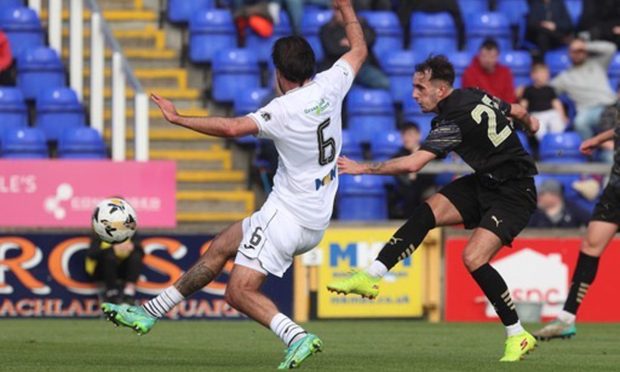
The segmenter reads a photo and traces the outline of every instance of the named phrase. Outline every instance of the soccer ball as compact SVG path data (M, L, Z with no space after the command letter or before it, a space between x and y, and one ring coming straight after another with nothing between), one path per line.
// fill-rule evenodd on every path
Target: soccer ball
M92 218L92 225L93 229L102 240L111 243L120 243L130 238L135 234L137 226L137 220L135 211L128 202L120 198L110 198L100 202L95 209Z

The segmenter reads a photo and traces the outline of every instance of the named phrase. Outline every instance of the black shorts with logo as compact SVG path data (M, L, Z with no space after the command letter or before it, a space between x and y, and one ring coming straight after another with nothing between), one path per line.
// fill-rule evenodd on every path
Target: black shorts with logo
M532 214L537 208L537 195L533 177L516 178L507 180L501 183L491 185L482 182L478 175L472 174L455 180L439 191L443 195L456 207L462 217L465 228L470 229L481 227L491 231L499 237L504 245L510 245L515 237L526 227Z
M595 207L590 221L600 221L612 223L620 226L620 185L612 185L611 183L606 186L603 193Z

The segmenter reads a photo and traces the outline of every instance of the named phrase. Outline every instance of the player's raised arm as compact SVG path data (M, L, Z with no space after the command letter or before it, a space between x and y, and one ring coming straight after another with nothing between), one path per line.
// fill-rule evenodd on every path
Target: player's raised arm
M259 130L256 122L248 116L231 118L213 117L193 117L180 115L172 102L156 94L151 94L151 99L157 104L166 120L173 124L181 126L207 135L230 138L257 134Z
M437 157L436 155L431 152L423 150L419 150L411 155L399 157L382 162L364 162L360 163L343 156L338 159L339 172L342 174L367 174L390 175L409 173L415 173L422 169L426 164Z
M518 104L511 104L510 117L511 117L523 124L523 125L531 134L535 134L539 130L540 126L538 119L530 115L524 107Z
M609 129L609 130L602 132L597 135L593 137L583 141L580 146L580 150L583 154L587 155L591 155L594 150L604 143L614 138L614 129Z
M347 40L348 40L351 48L348 52L344 54L342 58L348 62L356 74L360 69L367 57L368 53L368 49L364 38L364 34L360 23L356 15L350 0L335 0L338 9L341 13L343 17Z

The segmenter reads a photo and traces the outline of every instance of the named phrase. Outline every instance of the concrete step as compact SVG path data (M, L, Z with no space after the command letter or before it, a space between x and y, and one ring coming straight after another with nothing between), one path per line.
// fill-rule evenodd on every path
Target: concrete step
M215 213L219 214L227 212L251 214L255 207L255 196L253 192L245 190L227 191L216 191L181 191L177 192L178 209L184 212L197 213L203 214L204 213L210 214Z
M154 10L148 9L138 9L134 8L122 9L108 9L102 7L103 16L106 21L111 23L116 22L148 22L150 23L158 21L159 17L158 13ZM62 18L63 22L68 22L70 13L70 12L67 6L62 12ZM47 22L48 16L48 9L43 8L40 14L40 18L43 22ZM83 13L83 19L88 25L91 15L90 10L86 9Z
M153 68L151 69L134 69L133 72L136 77L144 88L154 89L160 87L165 87L168 89L175 89L184 90L188 89L188 79L186 70L179 68ZM90 69L84 69L84 87L90 87ZM104 71L104 75L105 79L111 79L111 69L107 68Z
M191 150L163 149L150 147L149 158L155 160L175 160L181 170L193 170L197 171L208 170L232 170L232 152L218 147L213 147L208 150ZM127 151L127 158L134 158L134 151Z
M131 61L134 60L142 60L155 61L159 60L178 61L179 57L177 50L164 48L159 49L151 48L123 48L123 55ZM69 59L69 48L65 46L63 47L62 56L63 59ZM84 60L89 59L91 53L90 49L84 49ZM110 49L106 49L104 54L107 59L112 58L112 52Z
M213 183L236 183L240 184L246 182L246 172L238 170L225 170L219 171L177 171L177 182L198 184Z
M176 88L166 87L158 86L160 87L150 87L146 89L147 93L155 93L172 100L188 100L195 101L201 99L202 95L201 91L197 89L189 88L180 89ZM111 99L112 93L112 89L109 87L104 87L104 99ZM134 90L128 87L125 90L126 99L133 99L134 95ZM86 86L83 91L84 100L90 98L90 87Z
M117 29L111 30L114 36L123 48L147 48L164 49L166 44L166 34L164 30L159 29L154 25L150 24L142 28L130 29ZM69 36L70 30L68 26L62 29L63 41L63 45L69 45ZM83 29L84 45L89 45L90 42L91 32L90 28Z

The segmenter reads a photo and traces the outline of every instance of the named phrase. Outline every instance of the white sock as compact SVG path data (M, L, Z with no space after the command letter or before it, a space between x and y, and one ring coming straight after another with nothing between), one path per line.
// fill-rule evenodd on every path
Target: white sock
M304 337L308 333L298 325L285 315L281 313L276 314L270 322L270 327L273 332L287 345L287 347Z
M564 310L562 310L558 315L557 319L558 318L561 321L565 323L570 324L574 323L576 319L576 315L571 313Z
M374 277L378 277L380 278L387 274L388 270L389 271L387 267L381 262L377 260L376 260L372 262L372 263L366 270L366 272L370 275Z
M514 324L509 326L506 326L506 329L507 337L515 336L525 331L520 322L521 321L516 321L518 322Z
M161 318L179 303L184 300L184 296L173 286L170 286L161 293L156 297L152 299L143 305L144 310L150 315L156 318Z
M127 283L123 291L124 295L131 296L135 296L136 291L134 283Z

